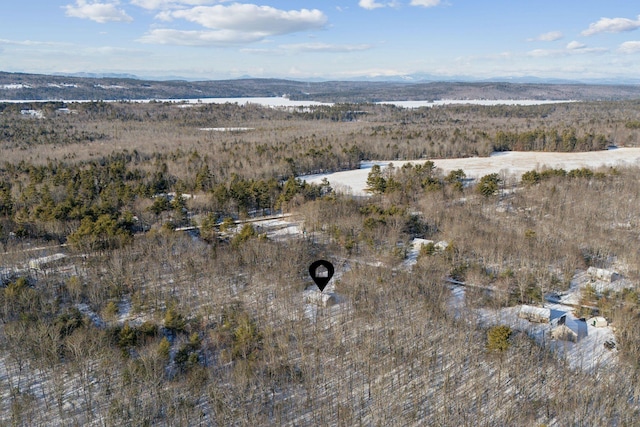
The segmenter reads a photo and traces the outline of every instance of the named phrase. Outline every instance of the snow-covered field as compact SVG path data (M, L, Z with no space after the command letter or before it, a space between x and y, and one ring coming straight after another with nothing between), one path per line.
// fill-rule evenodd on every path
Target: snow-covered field
M476 105L485 106L508 105L530 106L537 105L551 104L573 102L578 102L571 100L439 100L433 101L419 100L417 101L385 101L379 102L376 104L387 105L394 105L403 108L411 108L430 107L446 105Z
M4 85L0 85L0 89L7 90L11 90L27 88L31 88L31 86L30 85L22 84L2 84Z
M254 130L254 128L244 127L214 127L212 128L200 128L198 129L202 131L223 132L240 132Z
M465 171L467 177L476 179L485 175L493 173L504 173L519 177L525 172L535 169L550 168L563 168L567 170L585 167L592 168L607 166L640 166L640 148L618 148L604 151L563 153L553 152L503 152L495 153L489 157L479 157L448 159L433 159L435 166L445 174L453 170L461 169ZM298 177L306 182L319 184L323 178L327 178L333 188L344 193L361 196L365 194L366 180L371 168L374 164L385 166L392 162L395 167L400 167L406 163L423 164L426 159L407 161L387 161L363 162L360 169L324 174L302 176Z

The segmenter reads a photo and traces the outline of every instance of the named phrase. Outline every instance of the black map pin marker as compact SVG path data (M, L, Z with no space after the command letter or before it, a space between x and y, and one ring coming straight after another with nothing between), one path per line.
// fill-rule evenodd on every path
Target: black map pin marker
M320 290L322 292L332 277L334 273L334 266L329 262L325 260L318 260L309 265L309 273L311 277Z

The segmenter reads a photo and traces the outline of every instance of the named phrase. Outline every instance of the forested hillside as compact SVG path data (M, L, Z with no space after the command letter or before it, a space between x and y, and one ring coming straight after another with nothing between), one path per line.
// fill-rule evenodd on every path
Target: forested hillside
M596 151L611 145L636 146L640 135L639 101L596 101L536 106L444 106L411 110L372 104L337 104L331 107L281 109L256 106L109 102L0 104L0 343L0 425L72 425L637 425L640 414L640 317L638 236L640 232L639 168L551 169L536 165L519 179L493 173L473 182L460 170L445 174L431 163L371 169L367 197L352 197L327 182L314 186L296 178L300 175L358 168L362 160L408 160L480 156L503 150ZM523 305L541 307L549 295L560 296L573 294L576 319L602 315L610 324L606 350L534 334L507 316ZM321 296L309 277L308 265L320 258L332 261L337 273ZM620 287L600 288L597 279L577 290L577 281L591 267L618 272Z
M371 102L404 100L474 99L523 100L631 100L640 97L640 85L606 85L487 82L381 82L347 81L306 82L293 80L248 78L231 80L195 81L174 80L157 81L115 76L98 78L94 77L59 76L0 72L0 100L109 100L210 98L287 96L297 100L312 100L330 102Z

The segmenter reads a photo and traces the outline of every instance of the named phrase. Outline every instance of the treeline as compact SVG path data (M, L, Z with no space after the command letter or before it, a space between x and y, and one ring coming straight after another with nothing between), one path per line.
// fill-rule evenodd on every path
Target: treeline
M68 239L74 246L101 249L117 247L128 241L133 234L167 222L174 226L190 225L189 213L205 212L213 215L220 220L226 217L245 217L251 214L263 214L288 209L307 200L312 200L331 191L328 183L318 186L308 184L293 177L282 181L275 179L249 179L233 174L229 181L220 181L202 161L190 179L182 180L170 174L166 163L157 158L152 168L143 168L140 154L135 150L91 161L75 163L51 161L45 165L37 165L23 161L15 165L7 162L0 176L0 214L2 218L1 241L6 244L12 235L21 239L36 238L64 242ZM195 205L188 203L194 192L198 192L198 198L205 199Z
M392 106L372 104L340 104L293 110L267 108L256 105L214 104L195 104L188 106L157 102L147 104L94 102L64 105L59 103L14 105L6 103L0 117L1 145L11 163L27 160L41 164L54 160L84 161L107 156L124 150L137 151L143 159L155 159L161 156L171 174L185 181L193 178L191 168L202 161L221 180L229 180L233 174L249 179L286 179L291 175L300 175L354 168L363 160L400 160L478 156L485 156L494 151L514 150L577 151L604 149L608 144L631 145L637 140L638 131L629 118L638 114L638 104L633 102L603 103L576 103L536 106L442 106L431 108L403 109ZM42 110L46 118L40 119L19 113L22 107ZM66 113L57 110L62 106L69 107ZM194 162L193 153L197 153L201 160Z
M606 136L602 134L595 135L590 133L580 136L578 136L575 129L566 129L561 132L555 129L540 129L531 131L519 132L512 132L498 131L495 136L494 151L552 151L557 152L594 151L606 149L609 143Z
M551 169L544 169L540 171L534 170L524 172L521 178L521 182L526 185L536 184L542 181L557 177L561 178L565 177L572 178L589 178L604 179L607 175L603 172L595 172L588 168L582 167L584 168L574 169L567 171L561 168L557 169L549 168ZM611 173L617 173L617 170L613 169L612 168Z

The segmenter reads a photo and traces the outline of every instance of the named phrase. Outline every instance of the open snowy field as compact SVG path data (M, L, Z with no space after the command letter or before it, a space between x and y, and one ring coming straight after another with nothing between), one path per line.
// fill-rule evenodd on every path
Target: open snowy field
M485 106L508 105L530 106L537 105L573 102L577 102L578 101L566 100L448 100L444 100L426 101L421 100L413 101L385 101L379 102L376 104L387 105L394 105L403 108L411 108L430 107L448 105L476 105Z
M480 157L432 160L438 169L445 174L453 170L463 169L468 178L478 178L491 173L505 173L519 178L523 173L533 169L554 168L563 168L567 170L585 167L592 168L607 166L640 166L640 148L618 148L604 151L563 153L551 152L503 152L495 153L489 157ZM307 175L299 178L310 183L320 183L323 178L327 179L336 191L358 195L366 195L366 180L371 168L374 164L385 166L392 162L395 167L400 167L404 164L409 163L419 164L424 163L427 159L408 161L387 161L363 162L360 169L325 174Z

